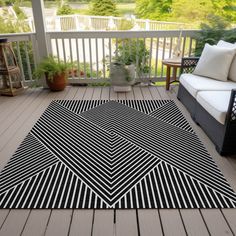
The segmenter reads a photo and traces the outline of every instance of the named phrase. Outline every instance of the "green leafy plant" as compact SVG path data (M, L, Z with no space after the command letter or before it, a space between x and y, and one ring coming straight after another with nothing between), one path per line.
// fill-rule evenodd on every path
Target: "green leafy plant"
M34 76L37 78L41 78L41 76L46 75L48 80L53 81L53 77L56 75L64 74L68 74L68 72L72 67L71 63L68 63L58 59L58 58L51 56L44 58L39 64L34 73Z
M117 55L112 59L117 62L122 63L125 65L135 64L137 73L140 75L143 73L147 73L151 70L150 69L148 65L149 57L149 52L146 47L144 40L139 39L139 40L130 39L127 39L120 41L117 49L115 53Z

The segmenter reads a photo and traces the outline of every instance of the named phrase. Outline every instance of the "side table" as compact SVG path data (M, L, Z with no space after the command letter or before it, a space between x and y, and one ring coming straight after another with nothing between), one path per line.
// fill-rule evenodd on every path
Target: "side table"
M167 60L163 60L162 63L164 65L167 67L166 78L166 90L170 90L169 89L170 84L174 82L178 82L177 77L177 69L180 68L181 68L181 59L175 59L177 60L171 59L165 59ZM173 77L171 81L171 78L171 68L173 68Z

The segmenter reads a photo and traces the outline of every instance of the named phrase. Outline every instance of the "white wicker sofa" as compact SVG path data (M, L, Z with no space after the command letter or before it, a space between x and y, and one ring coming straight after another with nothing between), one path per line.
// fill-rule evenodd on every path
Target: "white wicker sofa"
M235 54L231 55L232 59L228 58L221 63L224 63L229 65L222 69L228 72L225 74L220 76L227 76L221 80L216 76L218 78L214 78L214 73L221 73L222 68L219 64L214 68L214 72L211 76L211 70L210 75L206 72L199 71L198 65L202 63L201 58L209 54L203 55L204 51L198 62L198 58L183 58L182 63L184 72L192 70L196 64L197 66L192 73L183 73L180 77L180 84L177 97L185 106L189 111L194 121L201 126L201 127L206 133L215 145L217 150L221 155L236 154L236 58ZM203 58L203 61L207 67L210 63ZM222 41L219 44L225 45ZM204 72L208 76L203 76ZM229 45L226 44L225 49ZM230 45L234 50L234 46ZM214 62L215 57L212 57ZM235 51L236 49L236 43L235 45Z

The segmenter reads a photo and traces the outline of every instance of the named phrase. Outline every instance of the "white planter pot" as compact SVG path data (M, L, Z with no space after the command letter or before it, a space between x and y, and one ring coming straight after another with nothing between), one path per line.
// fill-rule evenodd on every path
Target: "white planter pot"
M135 81L135 65L131 64L132 65L125 65L118 63L111 63L110 68L110 77L112 86L114 86L114 91L119 92L123 92L130 91L131 89L131 85L133 85Z

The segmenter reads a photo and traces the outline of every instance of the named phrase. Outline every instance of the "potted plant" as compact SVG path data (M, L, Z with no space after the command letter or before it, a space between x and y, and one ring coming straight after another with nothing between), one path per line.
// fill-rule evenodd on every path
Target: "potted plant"
M117 55L113 59L113 61L110 66L110 73L111 83L114 87L114 91L130 91L132 86L135 82L136 73L140 77L143 72L143 68L147 69L147 60L149 53L146 48L144 40L132 40L126 39L120 42L115 53Z
M57 58L52 56L47 56L49 57L44 58L39 64L35 72L36 78L40 78L44 75L45 75L46 81L49 88L53 91L59 91L64 90L67 84L68 72L71 68L71 64L58 59Z

